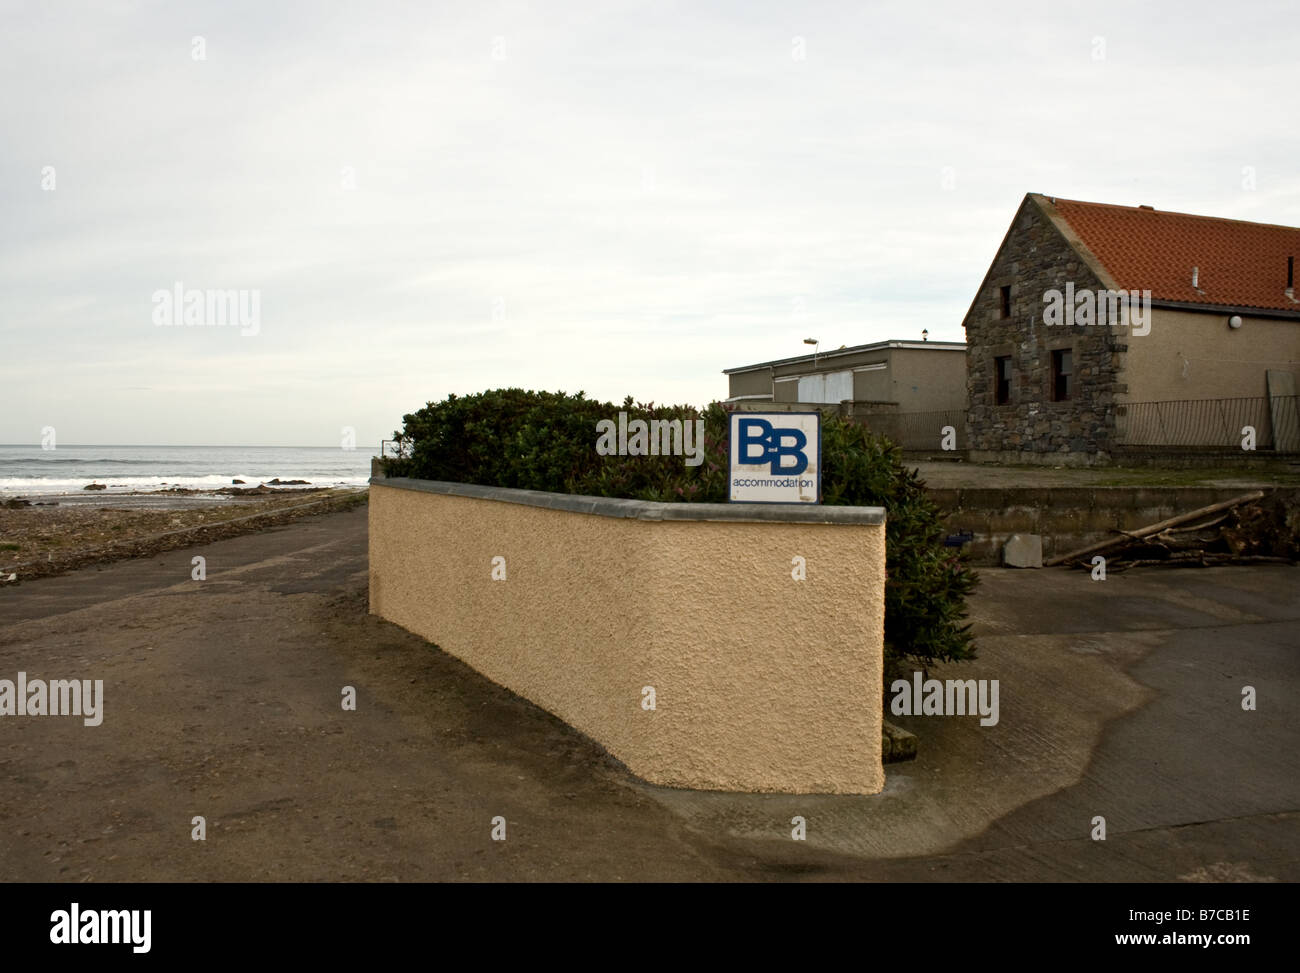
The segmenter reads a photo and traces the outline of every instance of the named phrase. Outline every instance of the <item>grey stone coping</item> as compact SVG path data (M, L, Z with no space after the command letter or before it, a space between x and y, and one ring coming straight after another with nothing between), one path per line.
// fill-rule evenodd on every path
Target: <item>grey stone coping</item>
M371 477L370 484L376 486L505 502L608 517L662 521L764 522L836 524L885 524L886 514L884 507L850 506L825 506L818 504L782 503L778 504L728 503L671 503L596 497L408 478Z

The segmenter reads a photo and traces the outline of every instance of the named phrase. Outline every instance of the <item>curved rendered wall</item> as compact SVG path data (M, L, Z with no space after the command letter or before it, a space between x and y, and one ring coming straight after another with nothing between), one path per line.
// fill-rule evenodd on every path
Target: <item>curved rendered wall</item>
M440 646L494 681L537 704L592 737L639 776L655 784L702 789L802 793L877 793L884 785L881 751L884 561L884 511L878 508L795 505L667 504L573 496L406 479L374 479L369 504L370 610ZM806 580L793 579L795 557L806 562ZM643 687L654 687L655 709L644 708ZM504 580L494 580L494 558L504 558Z

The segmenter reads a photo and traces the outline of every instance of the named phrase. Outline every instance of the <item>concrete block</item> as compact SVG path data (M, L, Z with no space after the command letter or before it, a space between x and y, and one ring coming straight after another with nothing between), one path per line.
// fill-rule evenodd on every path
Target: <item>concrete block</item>
M1169 506L1160 507L1140 508L1132 511L1124 510L1118 512L1117 523L1110 526L1118 526L1121 530L1133 531L1173 517L1180 512Z
M964 488L961 492L961 504L964 509L999 510L1005 507L1004 490L992 488Z
M951 532L966 530L971 530L977 533L988 533L990 529L988 513L981 511L968 511L964 510L949 514L944 520L945 528Z
M1042 568L1042 540L1041 535L1033 534L1014 534L1005 542L1003 549L1003 562L1005 566L1028 568Z
M1040 512L1037 508L1027 507L1007 507L1002 510L991 512L988 518L990 532L998 534L1028 534L1040 532Z

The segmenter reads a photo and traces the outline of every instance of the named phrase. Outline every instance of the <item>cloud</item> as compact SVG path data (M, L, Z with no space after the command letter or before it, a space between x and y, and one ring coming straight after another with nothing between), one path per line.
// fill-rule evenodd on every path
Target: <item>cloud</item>
M1220 8L1186 3L1178 18L1108 2L1077 12L1013 3L995 17L973 6L580 3L563 6L207 3L178 7L151 3L9 8L0 25L0 335L5 402L0 441L30 441L55 412L81 442L335 443L340 423L377 442L427 399L504 385L585 390L596 397L702 402L727 394L723 368L798 354L809 332L829 347L892 338L962 339L961 319L1025 191L1298 224L1297 133L1288 125L1293 46L1260 6L1235 6L1233 31L1205 30ZM150 324L150 294L179 280L187 287L260 290L264 320L256 338L231 329L159 329ZM1256 167L1257 190L1241 189L1242 166ZM192 37L204 38L207 60L192 60ZM57 188L41 189L43 167L54 166Z

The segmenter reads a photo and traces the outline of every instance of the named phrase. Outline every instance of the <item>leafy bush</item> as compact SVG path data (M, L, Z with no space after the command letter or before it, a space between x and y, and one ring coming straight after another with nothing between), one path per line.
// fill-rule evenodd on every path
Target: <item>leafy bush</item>
M594 424L609 415L611 406L577 395L505 389L465 397L451 396L404 417L404 429L394 435L406 456L385 460L388 475L561 492L565 482L591 464Z
M394 435L410 455L383 460L387 475L641 500L726 503L727 488L729 408L715 401L700 414L688 406L635 405L629 396L620 407L575 395L507 389L462 397L452 396L403 417L404 429ZM885 643L887 680L910 666L972 659L976 656L964 601L978 582L962 553L944 546L943 518L914 471L905 468L899 447L844 417L822 416L822 484L824 505L883 506L887 512L886 540ZM621 408L632 419L704 419L704 461L688 467L681 456L600 456L595 449L597 422L616 418Z

